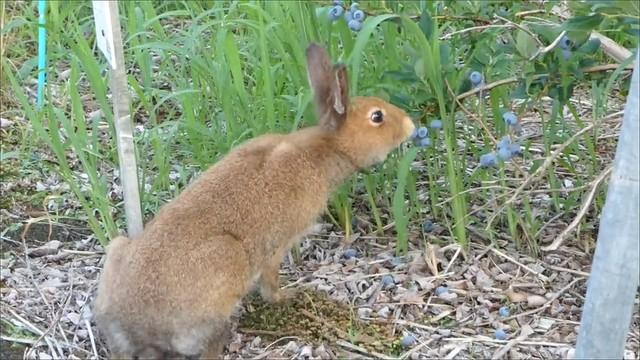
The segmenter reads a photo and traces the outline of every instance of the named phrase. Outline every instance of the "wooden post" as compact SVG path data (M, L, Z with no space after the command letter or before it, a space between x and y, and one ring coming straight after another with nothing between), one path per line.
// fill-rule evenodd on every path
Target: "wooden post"
M122 182L125 212L127 222L128 236L132 238L140 234L143 229L138 184L137 169L133 136L133 127L130 112L130 105L128 85L125 72L122 38L119 18L118 1L101 1L93 0L93 6L98 46L106 57L111 67L110 76L110 87L112 95L114 120L116 133L120 174Z
M631 321L634 302L638 289L640 273L640 239L639 229L640 223L639 168L640 156L639 152L640 116L639 68L640 56L637 52L630 90L627 100L621 131L614 162L614 166L600 222L600 228L585 300L576 351L576 359L622 359L627 335Z

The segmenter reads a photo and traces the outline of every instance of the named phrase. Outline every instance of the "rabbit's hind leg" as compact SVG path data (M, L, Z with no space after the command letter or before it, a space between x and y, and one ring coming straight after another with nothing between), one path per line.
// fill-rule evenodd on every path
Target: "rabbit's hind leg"
M224 347L230 339L232 332L231 322L228 320L222 320L214 323L214 330L208 342L205 350L200 357L200 359L221 359L223 354Z

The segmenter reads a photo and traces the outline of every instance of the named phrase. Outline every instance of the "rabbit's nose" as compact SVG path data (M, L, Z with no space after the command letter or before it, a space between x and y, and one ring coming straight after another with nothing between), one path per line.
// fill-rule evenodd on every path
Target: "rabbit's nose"
M403 120L403 127L406 141L407 140L411 140L416 138L418 134L417 133L417 128L415 124L411 118L407 117L406 116Z

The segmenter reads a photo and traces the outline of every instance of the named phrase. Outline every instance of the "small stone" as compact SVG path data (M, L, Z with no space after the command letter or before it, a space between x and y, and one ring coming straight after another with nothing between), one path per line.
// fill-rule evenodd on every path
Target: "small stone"
M312 357L313 355L313 351L311 346L308 345L303 347L302 348L298 356L303 359L308 359Z
M293 354L297 353L299 348L298 344L294 341L289 341L284 348L284 351L288 353Z
M450 302L456 299L457 299L458 295L456 293L452 292L446 292L440 295L437 297L448 302Z
M529 295L527 298L527 303L528 307L536 307L544 305L547 301L545 297L537 295Z
M435 295L438 296L442 295L443 294L448 292L448 288L445 286L440 286L435 289Z
M315 353L316 358L320 358L322 360L328 360L332 359L332 357L325 347L324 344L322 344L316 348Z
M387 306L385 306L379 310L378 311L377 313L380 318L385 318L389 317L389 316L391 312L390 308Z
M362 308L358 308L357 313L358 311L358 316L361 320L362 319L370 317L370 316L373 311L371 308L368 308L364 307Z
M253 348L258 348L260 346L261 342L261 338L258 336L256 336L252 341L250 346Z

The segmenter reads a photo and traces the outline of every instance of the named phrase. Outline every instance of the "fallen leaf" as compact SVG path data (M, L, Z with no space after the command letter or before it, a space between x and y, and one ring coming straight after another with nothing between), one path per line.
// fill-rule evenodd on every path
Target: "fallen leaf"
M512 289L510 288L505 291L505 293L509 298L511 302L516 303L527 301L528 297L528 294L519 292L516 292Z

